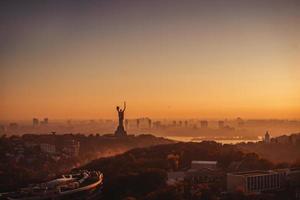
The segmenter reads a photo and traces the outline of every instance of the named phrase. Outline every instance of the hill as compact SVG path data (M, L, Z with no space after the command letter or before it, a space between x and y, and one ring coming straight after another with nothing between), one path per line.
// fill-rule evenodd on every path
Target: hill
M270 169L275 167L272 163L267 160L259 158L259 156L253 153L244 153L233 145L224 145L214 142L203 142L199 143L180 143L160 145L144 148L137 148L129 151L123 154L112 157L95 160L81 168L95 170L101 170L104 174L105 180L103 193L104 199L121 199L129 197L133 197L137 199L157 199L157 197L163 190L167 191L163 199L176 199L176 192L170 192L165 183L167 175L167 171L174 170L181 170L189 168L192 160L214 160L218 161L218 166L224 174L229 171L236 169L241 171L259 169ZM219 189L225 188L225 177L219 185ZM232 168L232 163L240 163L238 168Z
M57 176L67 172L74 168L85 164L97 158L111 156L123 153L131 149L141 147L147 147L153 145L174 143L172 141L167 139L144 134L135 136L131 135L127 137L115 137L111 135L91 135L87 136L82 134L25 134L21 136L12 136L8 137L4 136L0 137L0 192L4 192L14 190L20 187L23 187L29 184L50 180ZM75 155L69 155L67 150L65 149L75 142L80 144L79 152ZM41 149L41 144L47 144L47 146L53 146L54 152L46 152Z

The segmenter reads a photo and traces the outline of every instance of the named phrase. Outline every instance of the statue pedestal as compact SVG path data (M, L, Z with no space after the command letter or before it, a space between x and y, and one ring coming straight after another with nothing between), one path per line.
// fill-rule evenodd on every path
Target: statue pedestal
M124 127L119 125L117 128L117 130L115 132L115 136L127 136L127 134L124 128Z

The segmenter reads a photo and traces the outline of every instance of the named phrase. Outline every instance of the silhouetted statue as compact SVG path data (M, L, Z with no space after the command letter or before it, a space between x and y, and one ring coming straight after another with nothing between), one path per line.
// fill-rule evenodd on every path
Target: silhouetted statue
M122 110L118 105L116 108L118 112L119 121L119 125L123 124L121 125L123 125L124 117L124 112L126 109L126 102L124 102L124 107Z
M128 129L128 125L129 123L128 119L125 119L125 129L127 130Z
M118 112L119 123L116 132L115 130L115 135L118 136L126 136L127 134L125 130L123 125L124 117L124 112L126 109L126 102L124 102L124 106L122 110L118 105L116 108Z

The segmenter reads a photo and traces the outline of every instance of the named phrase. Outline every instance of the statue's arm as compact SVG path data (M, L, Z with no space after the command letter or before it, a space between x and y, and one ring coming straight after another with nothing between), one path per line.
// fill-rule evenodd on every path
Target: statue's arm
M124 107L123 111L125 111L126 107L126 102L124 102Z

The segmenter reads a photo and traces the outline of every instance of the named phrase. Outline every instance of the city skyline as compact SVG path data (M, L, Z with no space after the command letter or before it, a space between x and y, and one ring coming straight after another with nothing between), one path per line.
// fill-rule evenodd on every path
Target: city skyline
M125 118L137 118L143 116L154 118L223 118L300 119L300 25L300 1L244 1L231 0L226 2L216 1L117 1L112 1L80 1L76 2L66 1L59 3L48 1L36 3L32 1L22 2L1 2L0 7L0 99L0 120L15 120L50 117L48 119L92 119L105 118L116 119L114 108L125 100L128 104Z

